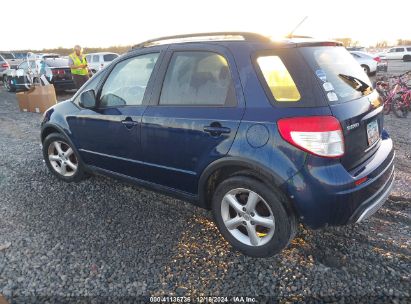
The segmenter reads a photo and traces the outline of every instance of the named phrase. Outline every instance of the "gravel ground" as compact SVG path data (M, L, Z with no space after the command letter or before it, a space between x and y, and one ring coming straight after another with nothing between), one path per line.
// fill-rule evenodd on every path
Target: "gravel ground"
M58 181L48 172L42 158L39 143L39 130L40 114L18 112L14 94L5 92L0 90L0 291L11 303L64 302L95 301L99 302L144 301L139 296L185 295L196 301L198 296L270 296L283 302L394 303L411 303L411 206L411 165L410 142L411 117L402 120L391 116L386 117L386 126L395 141L397 156L397 180L391 198L376 215L360 224L314 231L300 227L300 232L290 246L279 255L266 259L252 259L233 251L220 235L211 219L211 213L180 201L104 177L92 177L78 184L69 184Z

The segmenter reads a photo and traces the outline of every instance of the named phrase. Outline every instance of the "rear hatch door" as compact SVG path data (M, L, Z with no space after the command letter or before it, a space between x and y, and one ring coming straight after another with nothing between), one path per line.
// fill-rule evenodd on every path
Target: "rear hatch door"
M382 101L376 91L372 89L371 81L361 67L344 47L338 46L311 46L309 47L301 47L300 50L313 71L317 80L321 85L326 99L334 116L340 121L344 135L345 153L341 160L342 163L347 170L350 170L367 160L377 150L380 143L381 134L383 126Z

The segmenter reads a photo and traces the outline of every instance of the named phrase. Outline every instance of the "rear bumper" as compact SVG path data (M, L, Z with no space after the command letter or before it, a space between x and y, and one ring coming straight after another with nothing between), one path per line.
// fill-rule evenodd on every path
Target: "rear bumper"
M384 138L381 142L377 151L364 163L350 171L346 170L338 160L328 160L315 157L309 157L304 168L284 185L284 189L291 199L302 221L312 228L319 228L329 225L343 225L358 222L367 218L377 211L386 200L390 192L394 179L394 159L395 155L391 138ZM354 183L366 177L366 181L358 185Z
M67 90L74 89L76 88L75 84L73 80L69 80L65 81L54 81L52 82L54 86L57 90Z
M379 192L377 192L371 197L361 204L350 218L349 223L358 223L368 218L374 214L383 204L387 200L393 186L395 178L395 172L393 166L390 178Z

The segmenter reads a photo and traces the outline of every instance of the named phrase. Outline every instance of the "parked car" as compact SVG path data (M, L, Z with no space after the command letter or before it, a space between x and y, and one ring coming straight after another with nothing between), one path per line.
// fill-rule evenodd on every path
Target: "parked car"
M399 46L391 48L385 53L385 58L389 60L396 59L402 60L405 61L411 61L411 46Z
M27 52L13 52L14 57L17 59L23 60L27 59L27 57L29 53Z
M17 59L12 52L1 51L0 54L7 62L11 69L15 69L22 61L21 59Z
M4 86L9 92L13 92L19 89L26 89L30 87L33 82L40 82L39 76L44 75L49 82L52 83L57 91L67 90L76 88L72 77L71 72L68 66L68 60L59 58L46 58L42 59L34 59L23 61L15 70L11 69L4 71L2 77Z
M0 74L4 72L6 70L10 69L10 66L6 60L0 55Z
M276 42L258 34L246 33L209 33L160 38L139 44L94 76L69 100L59 103L46 111L41 126L41 140L45 162L50 172L63 181L74 182L82 180L87 173L99 173L121 179L183 199L212 210L216 224L222 234L235 249L254 257L270 256L282 250L294 236L300 221L312 228L357 223L369 217L380 208L389 194L394 178L394 153L392 140L384 129L381 100L366 75L348 51L337 42L294 38Z
M364 47L358 46L360 47L347 47L346 49L351 52L352 51L359 51L364 52L366 51L365 47Z
M381 63L381 58L378 56L373 55L365 52L357 51L352 51L350 52L352 55L361 66L366 74L369 75L374 74L377 70L377 66L380 61Z
M115 59L120 56L119 55L115 53L105 52L101 52L97 53L91 53L86 55L86 59L88 63L89 67L93 73L102 69L109 64Z

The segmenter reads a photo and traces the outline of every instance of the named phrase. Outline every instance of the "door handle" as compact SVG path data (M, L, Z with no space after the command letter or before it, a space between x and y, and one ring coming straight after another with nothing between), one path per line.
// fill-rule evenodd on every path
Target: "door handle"
M218 136L222 134L229 134L231 131L231 129L226 127L219 126L215 125L217 126L209 125L211 126L205 126L203 130L205 130L203 131L209 133L213 136Z
M134 121L129 117L125 118L127 119L121 121L121 122L126 128L130 129L139 124L137 123L139 122Z

